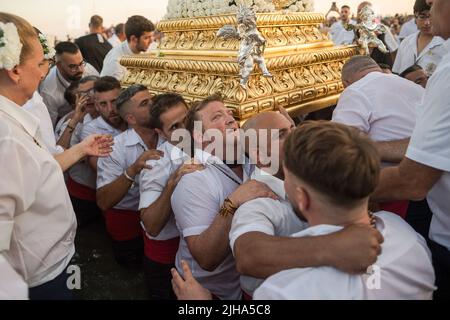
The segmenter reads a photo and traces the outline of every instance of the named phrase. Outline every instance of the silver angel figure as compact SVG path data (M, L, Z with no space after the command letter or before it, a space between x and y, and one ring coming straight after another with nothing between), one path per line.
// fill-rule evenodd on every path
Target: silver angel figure
M262 72L264 77L272 77L272 75L267 68L264 57L263 57L265 49L266 41L257 30L256 20L256 16L254 12L251 8L242 5L238 7L237 14L237 20L238 26L236 27L229 25L224 26L218 31L217 36L226 39L236 39L240 40L240 47L238 57L238 63L240 67L240 84L243 88L247 88L247 84L255 62L257 63Z
M387 31L385 26L375 22L375 14L371 6L366 6L361 9L360 16L361 22L355 25L349 24L345 25L345 30L349 31L353 30L357 35L359 32L359 37L357 40L357 42L362 50L363 50L363 54L370 55L369 46L374 46L378 48L381 52L385 53L389 52L384 43L377 37L377 33L386 33Z

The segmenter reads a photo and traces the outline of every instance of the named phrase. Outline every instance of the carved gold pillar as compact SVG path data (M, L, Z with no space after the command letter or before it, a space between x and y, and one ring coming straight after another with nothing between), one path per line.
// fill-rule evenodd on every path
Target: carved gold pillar
M279 105L285 107L293 115L303 114L334 105L343 89L340 77L343 64L347 59L356 54L356 47L352 46L335 47L327 37L318 30L324 18L323 14L309 13L266 13L257 15L258 30L267 41L265 57L268 68L273 73L274 78L264 78L256 65L248 83L248 89L243 89L239 84L239 67L236 61L239 48L239 40L226 40L216 37L217 31L225 25L236 25L235 15L228 15L161 21L157 28L166 34L159 48L159 54L145 54L123 58L120 62L130 71L122 83L125 87L135 83L145 84L152 93L176 92L182 95L189 101L199 100L216 93L222 94L228 107L232 109L236 118L242 121L257 113L277 109Z

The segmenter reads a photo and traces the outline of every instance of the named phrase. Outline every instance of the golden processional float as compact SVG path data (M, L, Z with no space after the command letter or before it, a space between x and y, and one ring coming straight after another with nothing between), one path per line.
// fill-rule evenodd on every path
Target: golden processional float
M297 11L307 11L312 8L312 0L295 1L283 0L235 0L169 0L167 19L160 22L156 28L165 34L158 49L154 53L123 57L120 63L129 70L123 81L124 87L137 83L147 86L152 94L159 94L169 92L179 93L189 102L201 100L208 96L220 93L224 99L226 106L233 110L235 118L241 122L258 113L275 110L281 105L293 116L305 114L335 105L343 87L341 80L341 70L346 60L357 53L357 48L353 46L334 46L329 37L321 32L320 28L325 19L323 14Z

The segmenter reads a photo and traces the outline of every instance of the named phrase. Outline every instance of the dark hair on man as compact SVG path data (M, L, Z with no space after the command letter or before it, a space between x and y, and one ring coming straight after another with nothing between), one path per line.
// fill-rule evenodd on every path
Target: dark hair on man
M416 0L413 8L414 14L418 14L425 11L430 11L431 9L431 8L426 2L426 0Z
M222 97L219 93L214 95L210 96L205 99L201 101L195 102L190 108L186 116L186 118L185 122L186 128L191 134L192 135L194 130L195 122L199 120L198 113L211 103L214 102L224 102Z
M90 75L92 76L87 76L82 78L81 80L72 82L66 90L65 89L64 96L65 100L69 103L70 106L75 107L76 99L76 94L78 90L80 85L84 84L91 81L94 82L98 80L99 78L98 76Z
M128 42L131 38L131 36L136 36L134 37L140 38L144 33L145 32L151 32L155 30L155 26L154 25L151 21L144 17L142 16L136 15L129 18L128 19L125 25L125 32Z
M340 124L326 121L305 121L288 137L285 143L285 166L295 176L328 198L332 204L345 208L353 208L373 193L378 183L380 170L380 159L374 144L366 137L361 134L357 129Z
M76 44L68 41L63 41L65 42L59 42L55 47L56 55L61 55L65 53L71 54L75 54L79 52L80 49L79 48Z
M116 101L116 105L118 112L122 115L121 111L125 104L131 100L137 93L148 90L146 86L139 84L135 84L128 87L128 88L121 92L119 96Z
M346 5L344 5L341 7L341 11L342 9L346 9L350 10L351 9L350 6Z
M121 89L121 85L119 81L115 78L110 76L105 76L100 78L95 82L94 87L94 91L99 93L106 92L116 89Z
M163 114L173 107L178 106L176 105L182 104L188 109L187 103L181 95L173 93L164 94L158 95L153 98L153 103L152 107L150 111L150 127L154 129L162 129L163 125L160 118L162 114Z
M91 17L90 21L89 26L93 28L98 28L103 26L103 19L102 17L98 15L95 15Z
M419 65L415 64L409 67L401 73L399 75L400 77L405 78L409 74L416 71L423 70L423 68Z
M125 32L125 24L123 23L119 23L121 24L117 24L114 28L114 31L116 35L118 35Z
M382 69L387 69L392 71L392 69L390 65L383 63L378 63L378 66Z

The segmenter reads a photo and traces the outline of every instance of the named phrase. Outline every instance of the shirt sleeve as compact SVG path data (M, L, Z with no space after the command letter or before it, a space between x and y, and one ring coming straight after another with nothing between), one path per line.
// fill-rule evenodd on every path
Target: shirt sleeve
M38 187L37 183L38 179L31 178L39 174L40 170L39 166L33 161L31 156L27 150L20 144L8 138L0 139L0 161L2 168L2 173L0 185L0 252L9 250L14 224L14 214L23 212L30 207L34 199L34 196Z
M147 208L155 202L160 196L166 186L170 174L168 171L168 163L162 159L158 161L151 160L146 163L152 167L152 170L146 169L142 170L140 177L140 197L139 210Z
M370 129L370 122L371 114L370 107L371 103L367 98L355 90L348 88L343 92L340 98L337 106L333 113L332 121L355 127L362 131L362 132L369 133Z
M171 202L176 221L179 228L184 237L199 235L205 231L211 225L220 209L220 199L217 193L217 187L205 185L205 180L202 172L194 172L183 177L178 184L171 198Z
M392 70L395 73L399 74L406 70L409 66L405 68L404 69L403 55L405 54L405 50L407 50L406 44L407 46L406 40L401 43L394 62Z
M112 58L107 56L105 59L103 68L101 72L101 77L107 76L111 76L115 78L120 81L121 81L123 77L124 77L127 69L120 65L120 59L118 58Z
M28 300L28 285L24 280L12 267L0 252L0 300Z
M59 107L56 102L52 95L44 90L40 93L41 95L44 103L47 107L53 126L55 126L58 118L58 107Z
M93 134L97 134L98 132L97 128L92 123L94 122L92 121L85 125L83 125L83 127L81 131L80 136L81 141L82 141L89 136Z
M273 208L269 207L264 208L259 205L261 199L248 202L241 206L236 212L234 216L229 236L230 240L230 246L234 255L234 244L237 239L244 234L251 232L261 232L270 235L275 235L275 227L272 220L277 220L277 212L273 212ZM272 217L267 216L272 214Z
M450 128L450 101L449 97L450 87L450 66L436 71L430 80L424 97L421 114L417 121L407 152L406 157L412 160L443 171L450 172L450 144L449 140Z
M121 153L121 146L117 144L117 141L115 141L115 145L113 146L113 150L111 154L107 157L102 158L98 158L97 169L97 190L113 182L119 178L123 174L126 167L125 159L123 157L123 150Z

